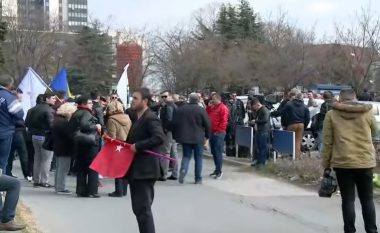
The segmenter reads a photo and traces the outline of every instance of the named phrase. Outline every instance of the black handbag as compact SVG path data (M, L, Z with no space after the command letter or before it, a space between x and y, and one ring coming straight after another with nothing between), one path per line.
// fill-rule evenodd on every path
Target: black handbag
M319 191L318 190L319 197L331 198L332 194L337 191L337 188L338 184L336 178L333 174L332 170L330 169L325 169L323 177Z
M77 144L84 145L97 145L97 139L95 134L87 134L80 131L79 131L75 134L74 139Z
M53 137L51 132L47 132L49 133L46 133L45 139L43 144L42 147L44 149L49 151L53 151L54 143Z

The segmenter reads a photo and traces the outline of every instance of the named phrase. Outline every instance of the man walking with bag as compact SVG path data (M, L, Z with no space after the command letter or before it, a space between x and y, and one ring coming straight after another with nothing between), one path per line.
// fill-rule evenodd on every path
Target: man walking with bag
M375 134L376 130L376 121L372 110L372 105L361 104L357 102L356 95L352 89L342 90L339 97L340 103L332 103L332 110L327 113L325 118L323 130L324 139L323 144L323 168L328 169L332 168L335 170L342 199L342 208L345 233L356 233L355 222L355 186L362 206L362 211L365 227L367 233L377 233L375 206L373 200L373 169L376 165L375 154L372 138Z

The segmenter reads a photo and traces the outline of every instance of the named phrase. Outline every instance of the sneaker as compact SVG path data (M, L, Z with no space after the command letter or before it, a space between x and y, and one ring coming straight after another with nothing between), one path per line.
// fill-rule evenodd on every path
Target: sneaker
M214 172L209 175L211 177L215 177L217 174L215 170Z
M44 184L39 184L40 187L47 188L52 188L55 186L47 183L42 183Z
M179 178L179 182L180 184L184 184L185 174L181 172Z
M62 190L64 191L60 191L56 192L57 194L62 195L70 195L73 193L71 191L67 190Z
M218 174L215 176L215 179L219 180L222 179L223 176L223 172Z
M32 177L31 176L27 176L26 179L27 181L31 183L32 181Z
M21 224L18 224L12 220L13 221L10 221L6 223L0 223L0 231L20 231L26 228L26 226Z

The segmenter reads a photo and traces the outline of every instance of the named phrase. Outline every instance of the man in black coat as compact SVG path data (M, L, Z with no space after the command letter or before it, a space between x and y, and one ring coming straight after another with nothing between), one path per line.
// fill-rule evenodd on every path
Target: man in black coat
M195 184L202 184L202 173L203 151L205 142L209 139L211 132L211 124L206 110L198 105L200 99L197 93L192 93L189 97L189 104L185 105L178 109L176 117L174 121L174 137L177 142L182 144L183 152L183 157L180 170L179 183L184 184L184 179L188 171L189 164L193 153L194 153L195 167Z
M55 103L56 99L55 95L51 93L46 93L48 94L44 94L42 103L37 105L29 111L25 120L25 123L28 130L32 135L32 139L35 153L34 154L34 158L33 179L35 187L42 187L49 188L53 186L48 183L49 176L49 172L53 155L52 148L47 148L43 146L46 138L51 137L51 131L54 119L54 115L55 113L52 107Z
M130 186L132 204L132 208L138 222L140 233L155 233L155 229L153 215L151 209L154 197L154 187L156 180L160 178L161 176L160 162L158 158L147 154L143 150L150 150L156 152L160 152L160 147L164 144L165 136L160 121L156 115L149 109L149 100L151 99L151 95L149 89L143 88L133 93L132 108L137 112L137 121L133 123L127 139L127 143L132 144L131 149L132 151L136 152L136 155L127 176Z

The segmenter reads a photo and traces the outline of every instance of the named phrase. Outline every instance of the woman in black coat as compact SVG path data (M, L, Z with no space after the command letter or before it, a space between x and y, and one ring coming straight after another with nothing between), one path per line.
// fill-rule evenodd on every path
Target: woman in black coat
M98 191L98 187L99 177L98 173L89 168L94 159L99 151L99 137L101 130L101 126L93 115L92 112L92 108L93 104L90 98L86 96L82 96L77 99L78 109L73 115L70 121L70 129L74 136L75 152L74 152L76 160L77 180L77 185L76 192L79 197L86 197L99 198Z
M52 129L52 134L54 143L53 146L54 155L56 156L56 161L55 184L55 190L57 194L71 194L70 190L67 190L65 185L66 177L70 169L71 159L73 155L74 141L73 141L69 126L69 121L73 114L77 109L75 105L70 103L66 103L61 105L57 110Z

